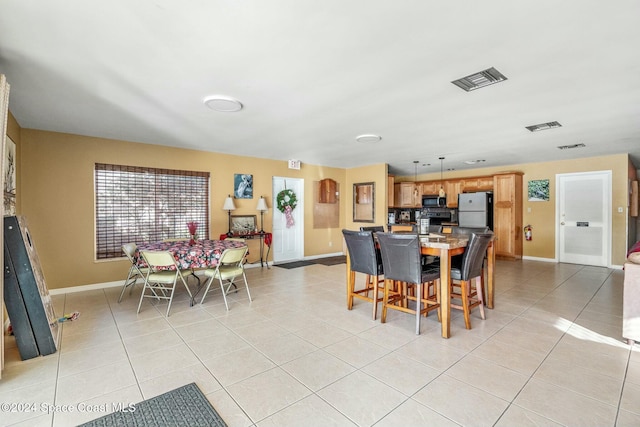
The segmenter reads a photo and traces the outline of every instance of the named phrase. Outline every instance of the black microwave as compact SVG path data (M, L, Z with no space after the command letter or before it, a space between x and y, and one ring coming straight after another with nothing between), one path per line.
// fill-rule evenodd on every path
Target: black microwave
M446 207L446 197L440 197L436 195L426 195L422 196L422 208L437 207Z

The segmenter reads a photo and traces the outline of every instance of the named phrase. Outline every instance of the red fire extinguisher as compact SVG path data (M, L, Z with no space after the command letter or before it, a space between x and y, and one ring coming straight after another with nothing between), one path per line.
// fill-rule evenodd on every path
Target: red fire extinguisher
M531 241L532 239L532 229L531 225L526 225L524 228L525 239L528 241Z

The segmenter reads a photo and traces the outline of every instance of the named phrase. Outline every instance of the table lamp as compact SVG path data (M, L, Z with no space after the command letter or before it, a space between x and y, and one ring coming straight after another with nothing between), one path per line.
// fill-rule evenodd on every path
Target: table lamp
M233 234L231 230L231 211L236 209L233 199L229 194L225 201L222 209L228 211L228 230L227 235L229 236Z
M256 210L260 211L261 218L260 225L260 232L264 234L263 225L263 218L264 212L268 211L268 207L267 206L266 201L262 195L259 200L257 205Z

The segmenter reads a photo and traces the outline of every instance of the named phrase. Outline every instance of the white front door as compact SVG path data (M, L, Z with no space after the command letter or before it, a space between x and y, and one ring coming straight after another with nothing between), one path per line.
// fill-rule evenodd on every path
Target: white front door
M609 266L611 223L610 215L611 207L611 171L592 172L557 175L557 211L558 215L557 228L559 261L563 262L599 266Z
M272 227L273 233L273 237L272 250L274 263L302 259L304 255L304 180L300 179L279 177L273 177L273 223ZM293 220L293 225L287 226L287 219L285 214L280 212L277 206L277 196L284 189L292 190L295 194L297 201L297 207L291 212Z

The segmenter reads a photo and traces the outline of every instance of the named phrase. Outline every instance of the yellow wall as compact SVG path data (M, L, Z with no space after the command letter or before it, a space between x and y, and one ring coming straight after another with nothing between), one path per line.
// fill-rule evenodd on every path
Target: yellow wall
M264 195L270 208L264 218L265 230L271 230L273 203L271 192L273 176L305 179L305 257L340 251L342 220L339 227L334 229L313 229L313 183L324 178L331 178L338 182L341 189L350 187L345 182L346 170L303 164L300 171L288 169L287 162L198 151L26 129L20 131L20 149L18 174L20 206L18 213L26 217L34 240L49 289L122 280L128 269L125 261L116 260L96 262L94 258L94 201L93 172L95 162L150 167L207 171L211 174L211 201L210 236L214 238L227 231L228 221L227 212L222 210L225 197L233 191L233 173L251 173L254 177L254 199L235 199L236 209L233 214L256 214L257 197ZM347 205L342 201L339 216L344 219Z
M629 165L629 159L627 153L607 156L557 161L553 162L522 164L496 168L486 168L462 171L445 172L444 179L448 179L490 175L505 171L523 171L523 225L531 224L533 231L533 241L524 241L523 254L526 257L549 258L556 259L555 246L556 238L555 234L556 220L555 212L556 202L556 174L573 173L608 170L612 171L612 251L611 262L615 265L622 265L626 257L627 245L627 216ZM546 202L528 202L527 197L528 180L550 179L550 200ZM416 180L440 180L440 173L418 175ZM396 181L413 181L415 177L396 177ZM623 213L618 213L618 207L623 207Z
M127 270L127 263L121 260L96 262L94 258L94 211L93 168L95 162L178 169L209 171L211 175L211 201L210 236L215 237L227 230L227 213L221 209L225 197L232 192L234 173L253 173L255 199L236 201L237 210L233 214L259 214L255 209L259 195L265 196L270 208L264 217L265 229L270 231L273 209L271 186L273 176L300 178L305 180L305 256L314 256L343 251L341 228L357 229L362 225L383 225L387 223L387 165L379 164L345 170L305 164L299 171L287 169L287 162L237 156L26 129L21 129L10 114L8 133L17 145L18 213L27 217L50 289L122 280ZM612 239L612 264L623 264L626 252L626 215L629 161L626 154L544 163L537 163L446 173L444 178L487 175L507 170L524 171L523 191L525 195L528 180L550 179L551 201L544 202L523 202L524 224L531 224L534 230L534 241L524 243L524 256L555 259L555 175L561 173L607 170L613 170ZM338 182L340 190L340 226L332 229L313 229L313 194L315 181L330 177ZM375 224L352 222L353 184L359 182L375 182ZM439 180L439 173L418 175L418 180ZM396 177L397 182L411 180L415 177ZM625 207L625 213L618 214L617 206Z
M346 172L346 179L348 190L343 194L347 195L344 199L347 207L347 218L345 218L346 228L352 230L359 230L360 226L386 225L388 217L387 214L387 164L377 164L361 167L348 169ZM353 185L357 183L365 183L367 182L374 182L375 186L374 207L375 205L374 223L353 222L353 206L354 198Z

